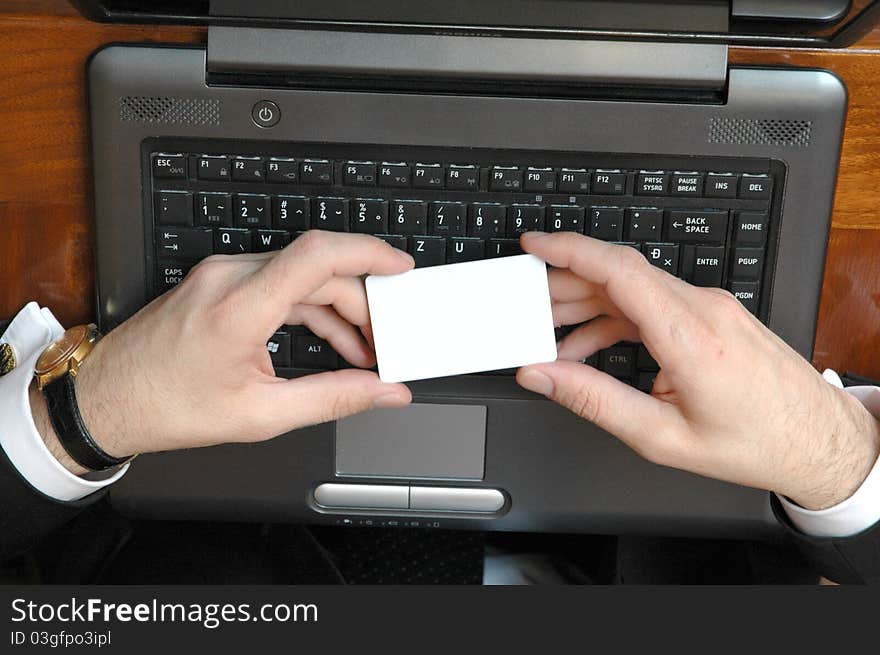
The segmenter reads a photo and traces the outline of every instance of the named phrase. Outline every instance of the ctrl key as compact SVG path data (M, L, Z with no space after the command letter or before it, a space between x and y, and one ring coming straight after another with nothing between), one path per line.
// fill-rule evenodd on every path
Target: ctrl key
M194 264L167 260L160 260L158 264L157 277L157 289L160 294L165 292L176 286L182 281Z
M742 282L732 281L729 286L730 291L744 306L748 311L754 315L758 314L760 296L759 293L759 282Z

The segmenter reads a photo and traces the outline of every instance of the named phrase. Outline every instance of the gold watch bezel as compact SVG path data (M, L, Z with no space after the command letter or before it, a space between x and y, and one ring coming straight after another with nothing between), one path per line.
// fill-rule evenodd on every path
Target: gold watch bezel
M101 336L95 324L85 324L76 326L66 330L64 334L45 349L38 359L35 368L35 373L38 389L42 390L46 385L68 374L75 377L82 362L90 353Z

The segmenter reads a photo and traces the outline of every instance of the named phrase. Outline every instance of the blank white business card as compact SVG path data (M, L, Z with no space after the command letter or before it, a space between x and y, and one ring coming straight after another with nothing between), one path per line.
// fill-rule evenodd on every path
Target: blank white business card
M368 276L366 286L380 379L385 382L401 382L504 369L557 360L557 353L546 267L545 263L532 254L423 268L392 276Z

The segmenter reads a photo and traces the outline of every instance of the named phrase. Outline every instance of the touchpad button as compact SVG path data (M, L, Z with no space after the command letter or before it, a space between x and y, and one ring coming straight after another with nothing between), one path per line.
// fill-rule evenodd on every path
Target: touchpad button
M413 404L401 409L381 409L339 420L336 425L335 453L337 475L344 476L419 479L481 480L484 476L486 420L486 407L478 405Z

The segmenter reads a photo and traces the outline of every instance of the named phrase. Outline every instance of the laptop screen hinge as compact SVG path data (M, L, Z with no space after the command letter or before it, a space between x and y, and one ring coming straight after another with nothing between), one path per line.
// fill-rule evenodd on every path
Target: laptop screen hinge
M208 39L207 76L209 84L276 84L284 86L431 92L496 92L500 89L527 95L552 90L561 95L590 97L613 90L635 97L690 95L711 97L723 93L727 78L727 46L722 44L577 40L434 34L342 31L210 26Z

